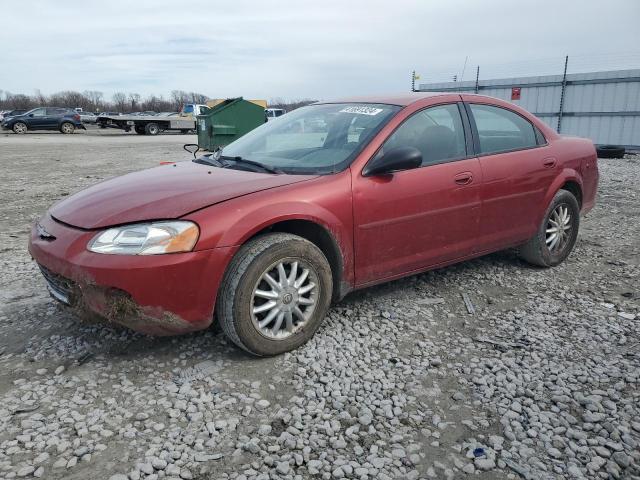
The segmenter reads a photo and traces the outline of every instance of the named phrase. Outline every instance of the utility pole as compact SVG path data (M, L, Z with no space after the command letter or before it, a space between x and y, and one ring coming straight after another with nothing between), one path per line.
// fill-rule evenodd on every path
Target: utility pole
M564 103L564 99L566 87L567 68L568 64L568 56L566 56L565 59L564 71L561 90L560 103L558 115L557 132L560 133L563 114Z
M417 91L415 89L415 78L416 74L415 70L412 71L411 84L411 91L413 92Z
M476 74L475 88L475 92L477 95L479 88L479 66L478 64Z

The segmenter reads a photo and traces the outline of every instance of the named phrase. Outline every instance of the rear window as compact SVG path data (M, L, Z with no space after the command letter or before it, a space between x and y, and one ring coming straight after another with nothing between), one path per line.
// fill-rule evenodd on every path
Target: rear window
M516 113L504 108L478 104L469 104L479 133L480 153L486 154L531 148L538 145L538 138L534 126L526 119Z

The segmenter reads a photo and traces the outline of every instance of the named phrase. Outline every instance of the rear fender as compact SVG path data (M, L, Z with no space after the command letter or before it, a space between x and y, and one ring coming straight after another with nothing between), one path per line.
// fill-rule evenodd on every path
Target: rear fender
M544 208L541 211L537 220L536 224L539 225L546 210L546 209L553 199L556 194L566 182L571 181L577 183L583 192L583 183L581 175L576 170L569 168L564 168L554 180L546 191L543 203Z

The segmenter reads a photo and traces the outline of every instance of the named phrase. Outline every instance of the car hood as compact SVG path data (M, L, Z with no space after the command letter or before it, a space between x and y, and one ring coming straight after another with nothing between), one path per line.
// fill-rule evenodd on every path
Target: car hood
M69 225L85 229L95 229L133 222L177 218L202 208L251 193L312 179L315 175L276 175L213 167L192 162L181 162L128 174L102 182L79 192L55 204L49 212L54 218Z

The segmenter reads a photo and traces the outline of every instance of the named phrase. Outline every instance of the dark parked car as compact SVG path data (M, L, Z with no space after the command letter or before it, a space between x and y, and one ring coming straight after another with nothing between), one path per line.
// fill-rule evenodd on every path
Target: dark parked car
M3 120L1 125L3 129L10 130L17 134L21 134L25 133L29 130L58 130L65 134L70 134L74 132L76 128L86 129L83 125L79 114L72 109L56 107L39 107L22 114Z
M341 299L347 292L517 246L523 259L535 265L552 268L565 260L574 248L582 215L594 206L598 181L597 153L591 140L561 136L532 114L508 102L480 95L445 93L418 93L387 97L359 98L302 107L259 127L213 154L103 181L56 204L33 227L28 247L44 276L53 297L81 312L83 308L138 331L167 335L203 329L216 320L234 343L257 355L275 355L300 346L314 334L325 317L331 300Z

